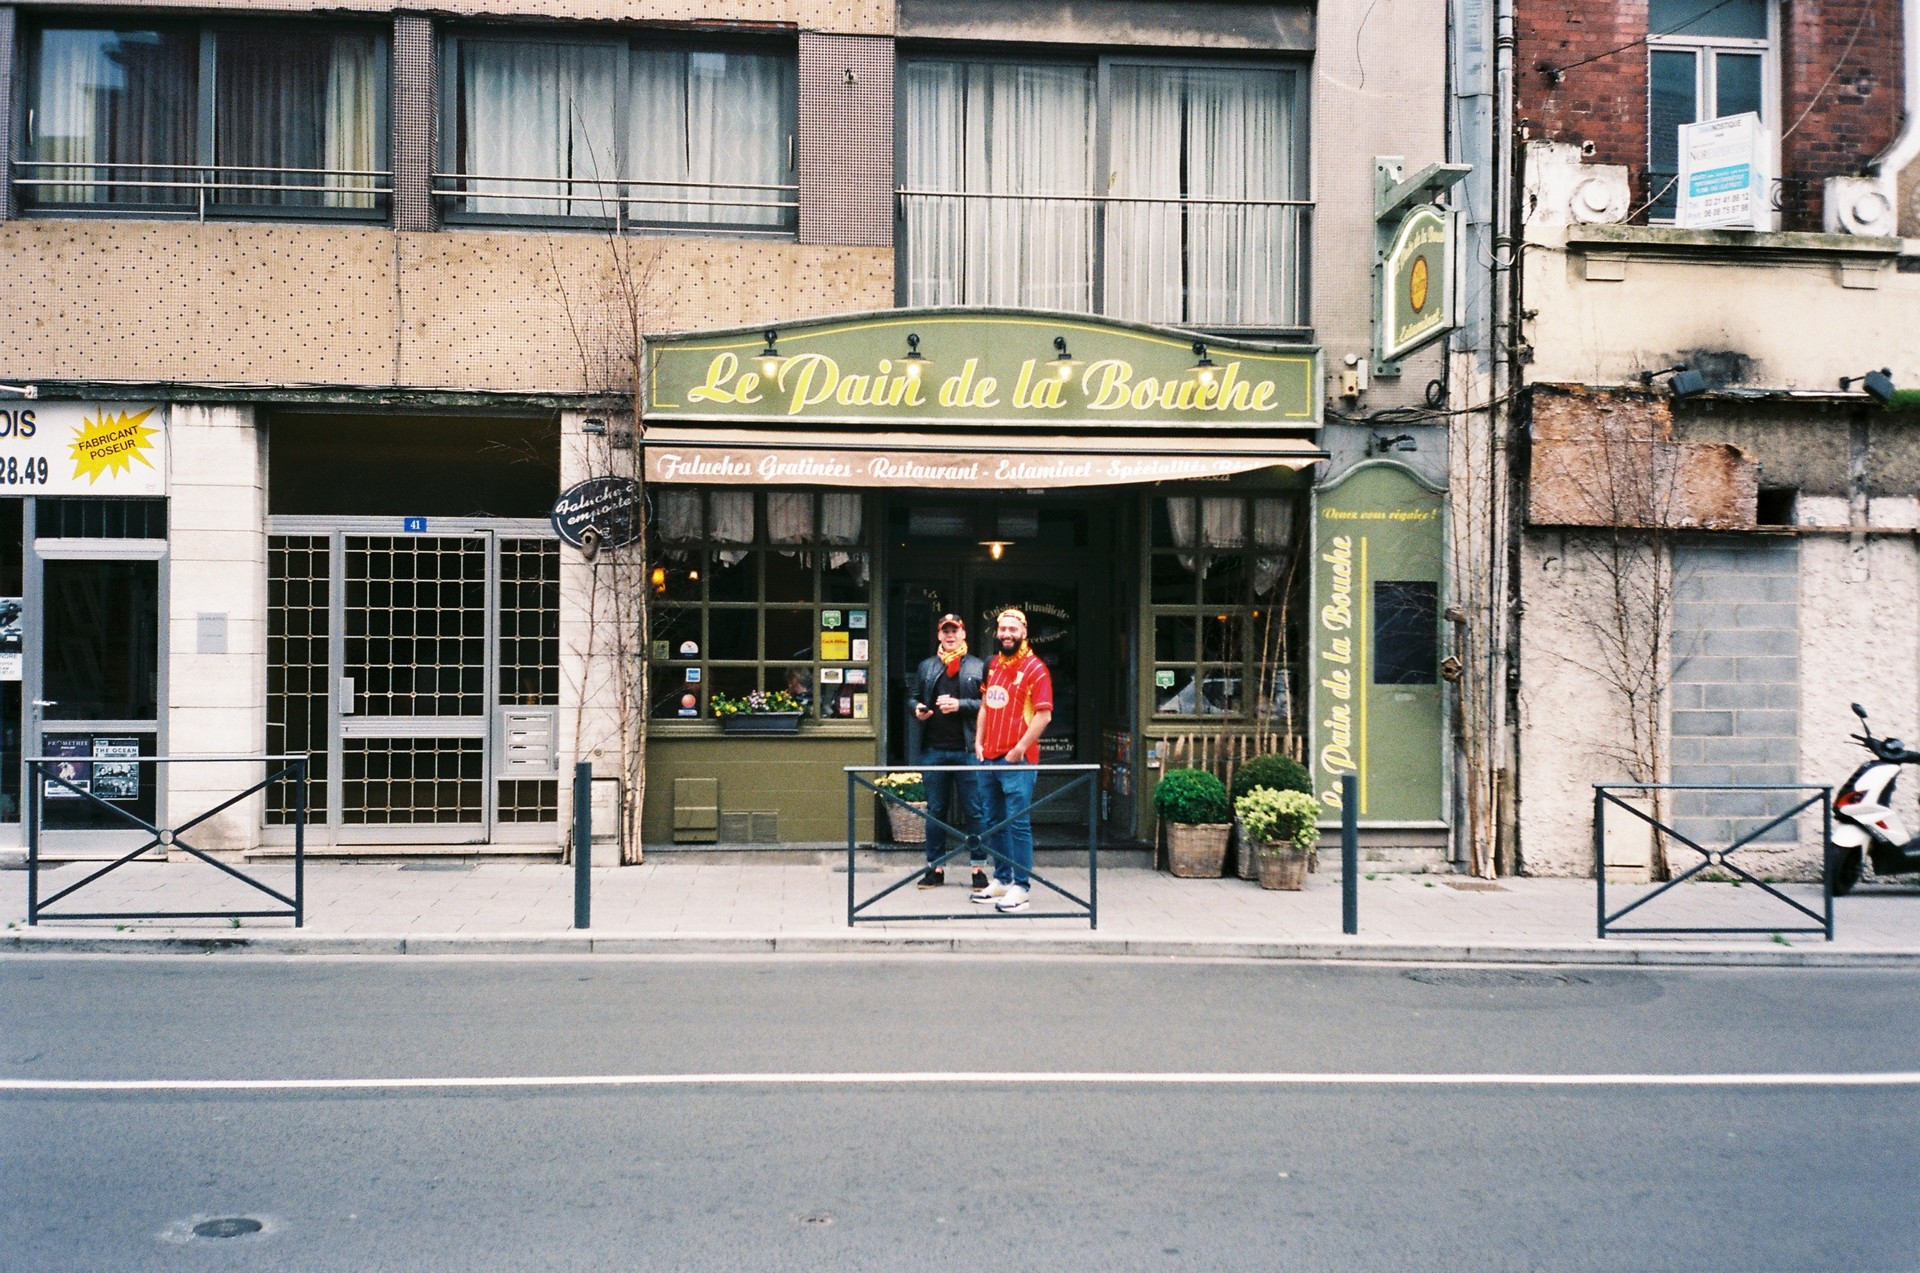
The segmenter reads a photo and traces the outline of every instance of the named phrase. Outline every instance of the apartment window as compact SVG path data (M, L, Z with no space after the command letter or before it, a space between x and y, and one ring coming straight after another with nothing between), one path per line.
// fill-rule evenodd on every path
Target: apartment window
M901 149L904 299L911 305L1016 305L1096 312L1129 319L1221 329L1282 330L1306 326L1308 231L1305 130L1299 71L1281 66L1174 65L1124 60L1024 64L975 60L920 59L903 66Z
M24 207L67 210L119 210L182 215L270 215L280 213L380 216L391 188L386 125L387 37L372 28L157 23L138 26L48 25L29 31L24 157L15 163L15 183Z
M498 220L565 220L740 232L790 232L795 224L794 132L797 97L795 59L790 53L748 48L718 49L663 46L598 37L544 38L489 32L450 36L445 62L444 172L436 176L436 190L449 217Z
M872 720L873 668L878 634L871 594L871 554L863 499L858 493L662 488L652 495L650 590L651 714L655 719L711 719L714 694L736 699L777 689L793 693L818 720Z
M1295 501L1285 497L1158 497L1152 501L1148 572L1152 643L1152 697L1155 716L1212 718L1287 728L1292 710L1288 596L1300 584L1293 571Z
M1649 7L1649 212L1655 220L1671 220L1676 206L1675 186L1679 167L1679 128L1683 125L1754 111L1764 124L1773 125L1768 86L1773 74L1769 0L1651 0Z

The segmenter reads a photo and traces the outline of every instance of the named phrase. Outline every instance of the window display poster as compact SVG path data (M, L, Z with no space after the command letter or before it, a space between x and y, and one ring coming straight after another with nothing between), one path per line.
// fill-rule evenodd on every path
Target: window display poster
M845 631L830 631L821 633L821 659L845 661L849 659L851 644L849 634Z
M858 661L867 660L870 656L870 644L868 639L861 638L851 640L851 659Z
M51 800L74 800L91 791L92 771L90 760L92 753L92 740L84 736L50 736L43 739L43 754L51 759L46 770L47 776L44 782L44 798Z
M140 791L139 741L131 738L96 738L92 740L91 792L102 800L138 800Z
M24 605L21 597L0 597L0 681L21 681L23 662L23 625Z

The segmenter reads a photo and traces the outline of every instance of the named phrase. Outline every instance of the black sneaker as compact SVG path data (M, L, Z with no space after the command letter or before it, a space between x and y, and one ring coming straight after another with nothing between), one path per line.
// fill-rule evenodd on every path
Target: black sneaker
M972 870L971 881L971 886L974 891L981 891L987 888L989 881L989 875L985 869L976 867Z
M918 884L918 888L925 889L940 887L944 885L944 869L939 867L929 867L925 871Z

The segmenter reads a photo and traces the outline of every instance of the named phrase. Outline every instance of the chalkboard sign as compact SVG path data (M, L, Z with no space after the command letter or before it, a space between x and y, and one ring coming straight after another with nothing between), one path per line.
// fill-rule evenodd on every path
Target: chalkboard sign
M643 517L638 483L632 479L619 477L600 477L579 483L562 494L552 507L551 522L561 539L578 548L617 548L631 543L639 537Z

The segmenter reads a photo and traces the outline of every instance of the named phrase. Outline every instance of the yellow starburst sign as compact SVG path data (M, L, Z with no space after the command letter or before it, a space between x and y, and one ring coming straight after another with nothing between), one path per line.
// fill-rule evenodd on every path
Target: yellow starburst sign
M82 424L74 429L74 438L70 445L74 466L74 480L86 475L90 485L101 477L118 472L132 472L132 463L136 460L150 469L154 466L148 456L158 430L144 424L155 408L149 408L136 414L100 412L83 418Z

